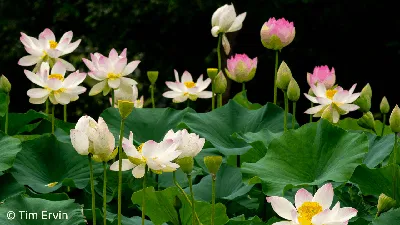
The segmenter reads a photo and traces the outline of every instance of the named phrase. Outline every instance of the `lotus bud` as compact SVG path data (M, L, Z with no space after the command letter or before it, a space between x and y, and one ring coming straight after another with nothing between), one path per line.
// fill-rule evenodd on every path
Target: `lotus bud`
M211 174L215 177L222 163L222 156L208 156L204 157L204 162L207 168Z
M375 131L375 123L373 115L371 112L366 112L368 113L364 113L362 117L357 120L357 124L362 127L367 129L371 129L371 130Z
M1 75L0 78L0 91L2 91L6 93L9 93L11 90L11 84L7 78L3 75Z
M257 57L253 59L249 58L246 54L237 54L228 59L227 62L227 69L225 69L225 71L228 77L236 82L240 83L247 82L253 79L255 75L257 67L257 61L258 63Z
M392 131L396 133L400 132L400 110L397 104L394 109L393 109L389 119L389 123Z
M158 76L159 72L157 71L148 71L147 74L148 78L151 83L151 84L155 84L155 83L158 78Z
M387 114L390 110L390 106L386 97L384 96L380 104L380 110L382 114Z
M212 80L214 80L218 73L218 69L216 68L208 68L207 71L208 77Z
M362 90L360 95L359 97L354 103L360 107L359 110L365 113L370 111L371 107L372 90L369 84L369 82Z
M300 89L298 84L294 78L293 77L289 83L287 92L288 96L288 99L294 102L297 102L300 97Z
M388 196L382 193L379 197L377 207L378 210L377 215L378 216L382 213L387 211L396 206L396 201Z
M284 47L290 44L293 40L295 36L295 28L292 21L290 22L283 18L276 20L275 18L271 18L262 26L260 34L261 36L261 41L264 47L274 50L280 50Z
M336 81L335 71L333 67L330 70L329 67L326 65L322 66L316 66L314 69L312 75L311 73L307 73L307 81L310 86L315 85L318 83L323 83L327 90L328 89L334 89L333 87Z
M194 162L193 157L183 157L185 158L180 158L176 159L176 162L180 167L184 173L189 174L192 172L194 166Z
M122 118L122 119L126 119L130 114L132 111L134 107L134 103L130 101L120 100L118 100L118 107L120 114Z
M290 69L284 61L283 60L277 72L277 87L281 89L282 90L287 90L289 83L290 82L292 78L292 74Z
M227 81L222 71L221 70L215 78L214 83L214 92L217 94L222 94L226 91L227 85Z

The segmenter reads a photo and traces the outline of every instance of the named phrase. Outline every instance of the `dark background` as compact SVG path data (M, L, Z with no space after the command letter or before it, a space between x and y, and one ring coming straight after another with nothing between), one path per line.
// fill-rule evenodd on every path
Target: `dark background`
M128 60L140 59L141 63L133 76L140 83L139 92L149 99L148 84L146 70L160 70L156 93L157 107L166 107L183 108L187 104L173 105L170 99L165 99L160 95L167 89L164 82L173 79L173 69L177 69L180 75L186 69L196 78L201 74L206 75L206 67L217 67L216 39L211 34L211 16L216 9L224 4L234 3L237 14L248 12L241 31L228 34L233 53L247 53L251 58L258 57L259 62L255 78L247 84L249 98L251 102L265 103L273 100L274 52L263 47L260 41L260 28L271 17L283 17L294 22L296 29L296 36L293 42L282 51L279 58L286 61L303 92L307 92L306 73L311 72L316 65L327 65L335 68L338 84L347 89L354 83L358 84L356 91L360 91L363 86L369 82L373 90L373 105L371 111L375 113L379 112L379 104L382 97L386 95L392 107L397 103L397 94L399 89L397 80L400 48L400 22L398 9L393 1L351 0L249 0L245 1L197 0L168 0L102 1L87 1L39 0L35 1L9 0L0 0L0 72L7 76L12 83L11 104L11 112L24 112L31 108L42 110L43 106L32 106L28 101L26 91L33 86L23 73L24 69L34 68L17 66L18 59L27 54L19 40L21 30L30 36L36 37L47 27L53 30L58 40L65 31L74 31L74 41L81 37L82 41L78 49L64 58L74 64L77 69L88 71L81 58L89 57L89 53L97 51L106 55L114 47L119 53L123 48L128 47ZM105 107L109 107L108 98L98 95L94 98L87 95L89 89L78 101L69 105L68 111L70 120L75 120L84 113L97 117ZM309 107L309 102L303 95L298 104L298 119L303 123L309 118L301 113ZM200 112L209 111L210 100L200 100L190 105ZM240 84L232 83L224 99L232 98L241 88ZM60 119L62 108L58 106L56 114ZM90 89L91 82L88 78L84 85Z

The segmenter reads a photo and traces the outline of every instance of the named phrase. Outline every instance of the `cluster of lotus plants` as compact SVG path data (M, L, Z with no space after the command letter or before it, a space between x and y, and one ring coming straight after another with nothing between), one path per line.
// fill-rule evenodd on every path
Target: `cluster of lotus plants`
M397 136L400 131L400 109L396 106L391 110L387 99L383 97L378 113L374 115L371 110L372 89L369 83L358 93L356 83L351 87L340 87L333 66L316 65L312 73L292 74L288 64L279 60L279 55L295 38L295 24L284 19L271 18L261 26L260 37L262 46L275 55L275 62L261 62L242 53L233 54L226 33L239 32L247 13L236 14L234 6L228 4L216 9L211 20L211 35L217 38L217 68L204 69L208 77L202 75L193 77L188 71L162 71L160 76L174 73L175 80L157 84L159 71L147 71L150 89L151 108L144 108L144 96L139 97L138 83L130 77L141 61L128 61L128 51L124 48L119 54L114 48L106 55L97 52L82 60L88 70L80 71L61 57L73 52L82 40L74 40L72 31L67 32L59 39L47 28L36 38L21 32L20 40L28 54L17 62L26 68L23 72L34 85L27 92L30 103L43 105L43 112L31 110L25 113L9 113L9 104L26 104L13 98L12 85L4 75L0 77L0 224L128 224L221 225L225 224L322 225L400 225L400 155ZM275 70L270 73L275 79L268 92L274 96L273 103L260 104L248 102L245 83L257 78L257 63L275 63ZM67 121L67 106L72 107L79 96L87 93L91 96L101 94L107 97L111 106L104 110L98 119L83 114L79 121ZM162 87L167 89L162 95L175 103L187 104L186 109L156 108L154 89ZM296 104L299 100L311 107L303 113L310 114L310 122L300 126L296 121ZM242 85L242 90L224 105L222 98L227 89L227 78ZM189 106L198 101L209 102L211 111L198 113ZM98 82L87 92L82 83L88 76ZM308 84L302 96L297 80L306 79ZM63 106L63 119L56 118L55 108ZM357 110L363 113L360 118L343 116ZM222 68L221 54L228 55L227 68ZM283 97L284 106L277 105L278 97Z

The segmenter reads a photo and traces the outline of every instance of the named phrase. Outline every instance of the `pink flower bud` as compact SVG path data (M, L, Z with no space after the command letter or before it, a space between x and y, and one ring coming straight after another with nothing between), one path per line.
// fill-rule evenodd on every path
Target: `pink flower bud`
M274 50L280 50L290 44L293 40L295 36L295 28L292 21L290 22L283 18L276 20L275 18L271 18L262 26L261 33L261 39L262 43L266 48Z
M334 68L332 67L331 71L328 66L324 65L326 66L316 66L314 69L313 74L307 73L307 81L310 86L315 85L317 84L315 83L322 83L328 89L332 88L335 83L336 79L335 72Z
M253 59L251 59L245 54L237 54L228 59L227 62L227 69L225 70L228 77L233 80L239 83L247 82L253 79L254 76L256 71L257 65L257 57Z

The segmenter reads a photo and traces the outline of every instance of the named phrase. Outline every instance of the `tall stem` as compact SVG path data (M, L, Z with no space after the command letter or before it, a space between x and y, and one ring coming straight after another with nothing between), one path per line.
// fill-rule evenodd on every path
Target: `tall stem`
M192 225L195 225L195 217L194 215L196 214L195 209L195 203L193 190L192 179L191 174L187 174L187 176L189 184L190 191L191 195L192 207Z
M289 106L288 105L288 101L287 92L285 91L283 91L284 95L285 110L284 119L284 131L287 131L287 126L288 110Z
M92 158L91 160L92 156L90 153L88 156L90 172L90 180L91 186L92 204L92 209L93 225L96 225L96 217L95 202L95 198L94 181L93 173ZM54 109L54 104L53 107Z
M114 93L115 95L114 90L113 88L111 91L112 104L111 107L114 107L115 105L115 98Z
M217 107L218 105L218 107L222 107L222 94L218 94L217 97L218 95L218 100L217 98L218 101Z
M125 120L121 118L120 135L118 151L119 161L118 181L118 225L121 225L122 211L121 205L122 199L122 143L124 131L124 124Z
M52 134L54 134L55 126L55 106L53 103L52 108Z
M245 86L245 82L243 82L242 85L242 91L243 93L246 89Z
M107 211L106 209L107 205L107 191L106 193L107 187L107 163L105 162L103 162L103 173L104 171L103 180L103 224L106 225L107 221L106 217Z
M186 193L179 184L176 179L176 173L174 170L173 175L173 181L174 183L178 188L182 194L185 198L188 203L189 203L190 207L192 207L192 205L191 201ZM195 214L196 220L197 220L199 224L201 224L199 219L196 212Z
M213 174L212 177L212 210L211 221L211 225L214 225L215 215L215 205L216 189L216 175Z
M213 78L211 85L212 83L212 110L216 109L215 108L215 98L214 94L215 96L214 87L214 80Z
M144 225L145 221L145 203L146 203L145 199L145 195L146 183L147 166L146 164L145 171L143 179L143 188L142 203L142 225Z
M395 133L395 139L393 153L393 170L392 174L393 178L393 198L398 204L399 200L397 194L397 182L398 182L397 178L396 174L397 176L397 145L398 133Z
M8 132L8 126L9 110L10 98L9 93L7 93L6 100L6 105L5 120L5 133L7 136Z
M309 117L310 119L309 118L311 124L312 121L313 123L313 116L311 113ZM313 104L315 103L311 102L311 108L315 105Z
M381 136L383 136L386 123L386 121L387 117L386 119L387 115L385 114L383 114L382 128L381 132Z
M274 104L276 104L277 100L277 78L278 62L278 50L274 51L276 52L275 57L275 68L274 83Z
M190 106L190 99L187 99L187 108L191 107Z
M218 62L218 72L221 71L221 63L222 65L221 58L221 47L222 37L223 33L219 33L218 38L217 50Z
M47 99L45 105L46 109L45 107L45 112L48 116L49 112L49 99Z
M151 84L150 87L151 94L152 108L155 108L154 91L154 84Z
M295 123L296 108L296 102L293 102L293 106L292 119L292 129L294 129Z
M64 105L63 110L64 118L64 122L67 122L67 105Z

